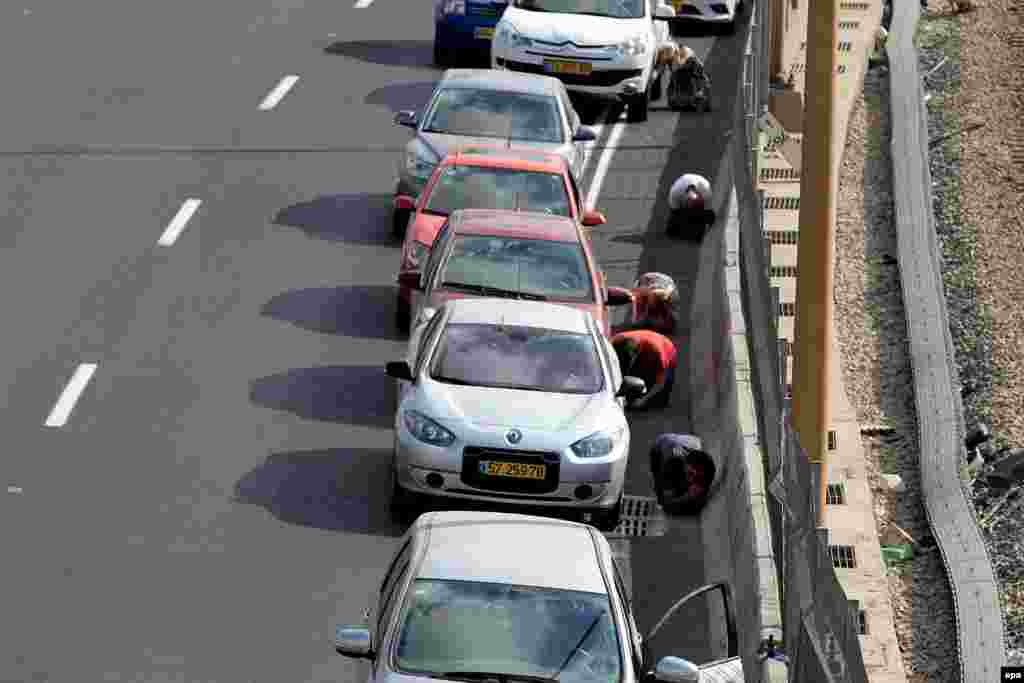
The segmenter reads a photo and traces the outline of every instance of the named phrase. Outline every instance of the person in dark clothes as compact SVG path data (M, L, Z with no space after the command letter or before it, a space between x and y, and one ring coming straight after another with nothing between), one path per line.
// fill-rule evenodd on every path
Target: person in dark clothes
M716 472L714 461L709 454L703 451L700 439L691 435L664 433L657 438L650 452L650 466L656 495L659 503L667 513L691 515L699 513L706 503Z
M622 375L638 377L644 381L647 387L647 393L627 404L627 408L641 409L651 407L663 408L668 406L674 381L677 354L675 346L669 338L653 330L640 330L623 331L612 337L611 342L620 363Z

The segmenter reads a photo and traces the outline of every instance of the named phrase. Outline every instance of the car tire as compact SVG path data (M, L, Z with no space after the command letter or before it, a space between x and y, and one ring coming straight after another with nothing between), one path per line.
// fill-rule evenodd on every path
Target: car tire
M407 302L403 301L401 297L396 297L395 327L400 332L405 334L409 333L411 322L411 307Z
M412 213L408 210L404 209L402 210L395 210L393 213L392 233L395 238L402 239L405 237L406 230Z
M407 491L398 484L397 473L393 473L393 484L390 505L391 520L400 525L408 525L415 521L422 509L423 505L422 501L417 494Z
M631 97L628 103L627 122L632 123L640 123L648 121L648 113L649 97L647 92Z
M615 530L619 526L621 519L623 504L623 494L620 494L619 499L613 507L607 510L599 510L595 516L595 521L594 526L604 533L609 533Z

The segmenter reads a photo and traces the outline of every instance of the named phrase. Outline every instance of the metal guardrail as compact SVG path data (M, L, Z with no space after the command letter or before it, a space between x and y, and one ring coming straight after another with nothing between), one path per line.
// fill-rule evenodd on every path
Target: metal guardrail
M928 147L927 119L913 38L920 15L917 3L894 1L892 29L887 40L891 85L893 175L898 256L914 379L919 435L921 482L927 516L945 565L954 598L961 677L964 683L999 680L1000 666L1005 663L1004 623L997 582L972 506L966 497L960 477L965 429L960 393L954 381L957 372L942 280L940 247L934 227Z

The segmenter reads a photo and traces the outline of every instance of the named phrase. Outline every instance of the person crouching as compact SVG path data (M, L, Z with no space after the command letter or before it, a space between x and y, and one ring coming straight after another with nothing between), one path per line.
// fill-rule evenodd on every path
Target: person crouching
M669 406L677 361L677 354L675 346L669 338L651 330L638 329L621 332L612 337L611 342L618 358L623 376L633 376L643 380L648 390L644 395L627 403L626 407L631 409L664 408Z
M668 200L670 211L667 233L671 236L684 236L700 241L714 223L716 218L712 205L712 194L710 184L706 178L697 174L688 173L677 179L670 189Z

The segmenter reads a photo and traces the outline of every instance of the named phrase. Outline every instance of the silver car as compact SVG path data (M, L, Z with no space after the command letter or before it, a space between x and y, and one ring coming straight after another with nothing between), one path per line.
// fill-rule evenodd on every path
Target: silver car
M743 682L731 593L726 583L701 587L674 604L645 638L638 630L631 601L607 540L591 526L534 516L473 512L430 512L419 517L406 534L361 625L337 627L334 648L344 656L371 661L369 683L427 683L463 681L509 683L558 681L562 683L679 683L703 681ZM647 643L672 614L690 600L718 588L722 589L730 647L729 658L700 668L681 658L665 657L654 665Z
M597 139L595 132L581 123L563 84L553 77L482 69L452 69L445 71L424 112L402 111L395 116L395 124L415 129L415 135L406 146L398 165L395 195L418 197L438 163L451 151L469 145L502 145L538 149L563 156L569 164L575 177L579 182L585 158L584 143Z
M426 495L573 509L604 530L618 526L631 433L623 411L624 397L641 395L646 389L640 378L622 378L616 354L590 312L545 302L487 298L451 299L437 309L426 309L411 334L406 360L387 364L387 374L399 380L399 396L394 431L394 481L392 507L397 519L405 521L416 515Z

